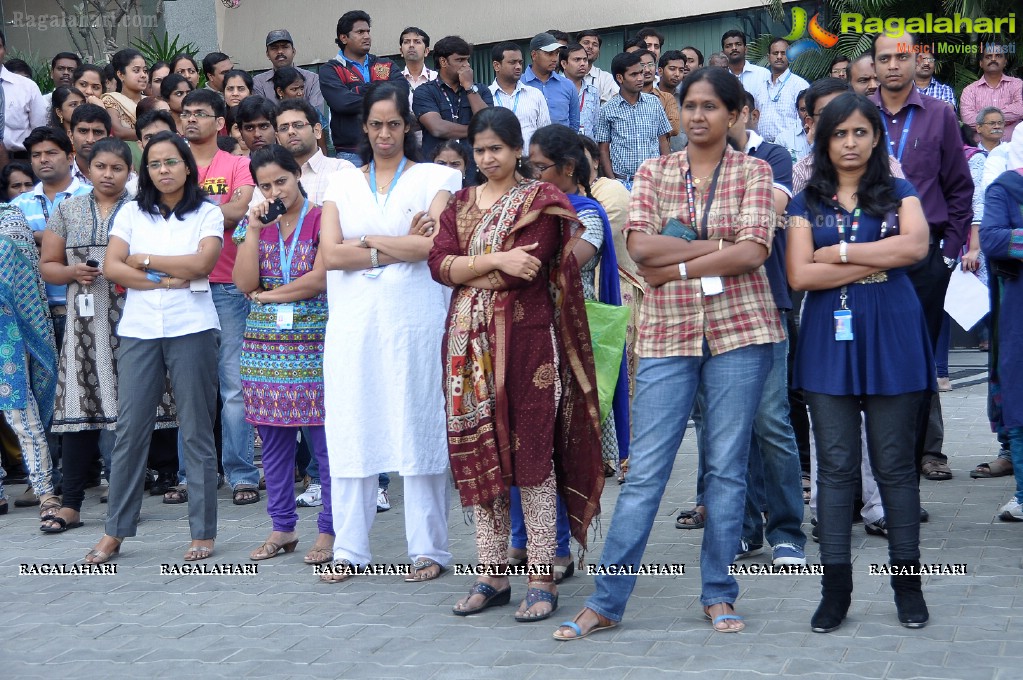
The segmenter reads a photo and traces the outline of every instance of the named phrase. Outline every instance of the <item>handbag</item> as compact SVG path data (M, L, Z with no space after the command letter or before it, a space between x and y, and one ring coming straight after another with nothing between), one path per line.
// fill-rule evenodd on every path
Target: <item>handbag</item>
M623 359L626 340L626 332L631 312L628 307L613 305L586 299L585 305L592 345L599 401L600 418L603 423L611 409Z

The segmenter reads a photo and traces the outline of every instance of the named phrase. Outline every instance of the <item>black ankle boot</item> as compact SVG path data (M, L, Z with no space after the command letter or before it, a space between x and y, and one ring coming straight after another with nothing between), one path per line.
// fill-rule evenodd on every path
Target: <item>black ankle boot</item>
M851 601L851 594L853 589L852 564L825 564L822 579L822 600L811 620L811 628L813 632L824 633L831 632L839 627L847 614Z
M923 628L929 620L929 613L921 590L921 578L920 574L908 575L893 575L891 577L891 586L894 592L894 599L900 624L908 628ZM916 572L919 568L921 563L917 560L891 560L891 566L895 569L908 569Z

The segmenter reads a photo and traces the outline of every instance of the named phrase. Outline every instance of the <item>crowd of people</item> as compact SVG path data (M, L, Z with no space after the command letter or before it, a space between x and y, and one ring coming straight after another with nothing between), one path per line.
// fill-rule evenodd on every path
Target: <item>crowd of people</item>
M740 588L728 565L770 549L774 566L805 566L804 502L825 571L811 630L828 633L841 625L852 600L851 526L858 510L868 533L888 538L897 621L913 629L929 621L920 578L920 482L951 479L938 392L949 390L946 291L955 267L975 274L989 287L990 417L1002 451L970 476L1016 476L1016 494L999 510L1002 520L1023 522L1023 348L1017 347L1023 251L1023 138L1010 139L1023 113L1023 81L1006 74L1006 56L987 44L979 79L961 93L934 79L935 58L912 48L917 38L877 36L865 54L833 61L828 77L809 82L790 69L786 39L771 40L766 68L748 62L746 34L729 29L708 61L695 47L669 48L656 28L643 28L600 70L601 33L545 31L529 40L529 55L514 41L493 46L494 83L476 82L468 41L409 27L397 37L404 67L373 53L370 15L351 10L336 23L338 54L314 72L296 66L297 45L285 28L266 34L267 71L253 77L220 51L150 64L135 49L118 50L102 68L63 51L51 60L54 91L45 96L10 60L0 68L0 405L5 463L23 466L30 487L12 504L39 507L42 532L56 534L80 527L85 489L105 478L105 531L84 560L95 565L114 559L137 530L145 492L187 505L191 540L181 559L208 560L217 539L217 488L226 483L237 506L265 501L273 530L248 556L258 562L298 549L298 506L322 506L305 563L321 566L321 580L341 583L372 563L371 529L376 513L390 509L389 472L402 475L410 583L440 578L452 561L447 532L451 480L474 523L480 574L452 612L462 617L511 602L508 565L528 566L528 585L515 620L544 621L558 608L557 584L574 573L571 539L586 549L595 517L609 517L600 566L638 566L691 415L700 459L696 505L677 516L678 529L701 530L701 604L715 631L734 634L746 625L734 609ZM553 633L558 640L577 640L621 622L636 576L602 572L584 609ZM623 484L613 510L600 502L606 478ZM598 338L598 318L617 329L616 339ZM8 500L0 466L0 515Z

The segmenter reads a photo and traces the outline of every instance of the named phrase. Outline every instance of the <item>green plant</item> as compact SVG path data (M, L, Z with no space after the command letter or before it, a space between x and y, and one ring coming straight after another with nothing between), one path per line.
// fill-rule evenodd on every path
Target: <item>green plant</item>
M41 92L48 92L55 88L51 75L50 63L34 52L24 52L13 48L8 51L8 57L22 59L29 65L32 70L35 82L39 87Z
M156 33L151 36L151 42L136 39L132 43L132 47L140 51L148 64L153 64L160 61L170 62L173 57L179 54L187 54L194 58L200 50L194 43L190 42L179 44L181 37L176 35L172 40L169 34L164 33L162 41ZM200 70L198 88L205 87L205 76Z

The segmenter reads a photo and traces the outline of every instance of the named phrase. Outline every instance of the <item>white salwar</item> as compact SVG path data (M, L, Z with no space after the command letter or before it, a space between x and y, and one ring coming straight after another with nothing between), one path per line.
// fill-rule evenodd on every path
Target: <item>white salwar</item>
M331 476L336 560L347 559L359 566L370 563L369 532L376 515L377 473L396 471L404 478L406 531L410 558L428 557L445 566L452 555L447 551L448 461L446 418L442 392L441 348L450 297L449 289L433 281L427 262L389 264L367 276L365 271L328 271L327 280L329 313L324 354L324 381L325 425ZM462 187L458 171L425 162L406 169L389 195L374 195L360 169L343 169L333 175L323 199L337 205L344 240L357 239L364 235L407 236L414 214L427 210L440 190L453 193Z

